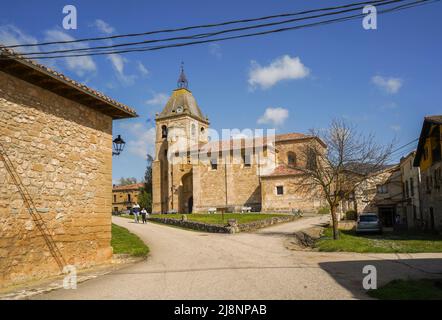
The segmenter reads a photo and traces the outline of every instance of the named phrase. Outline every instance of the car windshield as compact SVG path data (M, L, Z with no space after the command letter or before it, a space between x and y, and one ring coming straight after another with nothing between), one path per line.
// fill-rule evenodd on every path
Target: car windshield
M363 222L376 222L378 219L378 217L374 215L361 215L360 217L360 221Z

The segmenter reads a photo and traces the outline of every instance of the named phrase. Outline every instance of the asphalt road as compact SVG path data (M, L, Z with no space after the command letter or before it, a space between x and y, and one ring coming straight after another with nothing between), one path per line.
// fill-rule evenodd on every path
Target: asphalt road
M319 223L326 217L312 217L263 229L255 233L244 233L233 235L196 232L150 223L145 225L132 223L132 220L113 217L114 223L127 228L138 235L149 245L151 252L147 260L80 284L76 290L66 290L62 289L34 297L34 299L227 299L343 299L368 298L362 286L362 268L369 264L376 266L379 285L396 278L419 278L440 277L442 273L442 254L377 254L331 253L292 251L285 248L284 242L293 232Z

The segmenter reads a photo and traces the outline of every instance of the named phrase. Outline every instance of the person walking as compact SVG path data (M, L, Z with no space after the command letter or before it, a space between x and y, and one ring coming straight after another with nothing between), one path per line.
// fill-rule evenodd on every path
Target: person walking
M139 216L140 210L140 206L136 201L132 208L133 210L134 217L134 221L135 223L139 223Z
M147 221L146 216L147 216L147 212L145 208L144 207L141 211L142 222L144 225Z

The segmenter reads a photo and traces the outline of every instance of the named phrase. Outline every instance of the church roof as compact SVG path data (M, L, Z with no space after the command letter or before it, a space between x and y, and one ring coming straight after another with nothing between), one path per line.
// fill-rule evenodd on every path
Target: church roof
M205 122L207 122L207 118L203 116L203 115L197 103L190 90L186 88L180 88L173 91L171 96L165 106L163 110L157 117L157 119L165 118L173 116L182 115L189 115ZM178 108L182 108L182 112L180 114Z

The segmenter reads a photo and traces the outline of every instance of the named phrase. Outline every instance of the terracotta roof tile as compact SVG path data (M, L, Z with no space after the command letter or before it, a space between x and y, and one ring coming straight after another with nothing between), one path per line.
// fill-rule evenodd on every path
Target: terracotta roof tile
M2 47L0 43L0 58L9 58L6 60L12 60L16 61L25 65L31 65L41 72L48 73L54 77L60 80L67 82L71 85L76 88L81 89L99 98L106 101L110 104L118 108L122 109L133 116L137 115L135 110L105 95L98 91L76 81L48 67L38 63L35 61L24 57L18 53L10 49Z

